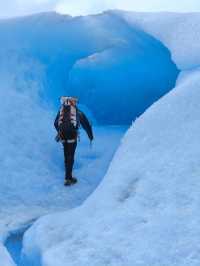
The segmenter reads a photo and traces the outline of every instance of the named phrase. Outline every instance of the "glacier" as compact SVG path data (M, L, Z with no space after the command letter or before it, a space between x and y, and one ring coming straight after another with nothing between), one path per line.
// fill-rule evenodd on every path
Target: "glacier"
M78 97L81 104L86 105L93 113L99 123L104 124L129 124L145 111L150 105L174 87L179 70L172 60L169 50L158 40L138 28L130 26L126 21L115 14L109 12L94 16L78 17L61 16L55 13L36 15L29 17L0 21L0 36L3 41L0 51L3 66L12 64L13 69L25 64L25 68L20 75L24 75L23 79L17 75L19 81L39 81L38 88L38 93L42 102L58 107L58 100L61 95L71 94ZM115 113L115 107L122 111ZM17 87L23 87L20 83Z
M97 15L74 18L53 13L42 14L20 18L0 20L0 38L2 42L0 49L0 92L1 98L0 111L2 132L0 158L1 163L0 200L1 204L0 241L4 242L9 232L45 214L52 213L36 221L25 234L23 241L23 258L25 265L41 266L77 265L81 266L100 265L121 266L138 265L195 266L199 264L198 217L199 210L198 149L199 124L198 120L199 76L199 14L175 14L167 13L151 14L117 11L110 11ZM75 171L80 177L82 183L67 194L62 185L62 156L59 147L53 142L54 134L52 123L58 104L58 96L69 93L79 96L81 105L95 123L96 144L93 150L89 150L86 138L82 138ZM126 125L137 119L123 138L107 172L109 163L127 127L101 127L108 124ZM0 244L0 258L6 266L14 265L6 249ZM142 114L150 106L148 110Z
M176 89L159 101L137 120L134 126L130 128L115 156L104 179L97 189L82 206L71 211L41 218L25 235L24 242L24 253L28 255L31 261L40 254L42 266L60 266L64 264L73 266L84 265L110 265L115 266L128 265L149 265L158 266L163 265L190 266L199 265L200 258L199 253L199 202L200 198L199 161L200 151L198 146L200 129L199 124L199 100L200 92L198 88L200 80L200 69L181 74Z
M105 177L94 193L79 207L67 212L44 217L37 221L25 235L24 242L24 254L33 262L35 257L40 257L41 266L68 265L76 266L105 265L115 266L119 265L156 266L164 265L169 266L199 266L199 201L200 197L199 168L200 151L198 146L200 130L199 115L199 87L200 79L198 43L193 44L193 34L198 38L200 15L196 14L140 14L117 11L117 14L123 17L129 23L145 30L161 40L164 38L172 52L173 58L182 71L179 76L174 89L151 107L130 127L112 161ZM172 31L172 21L174 26ZM183 42L184 38L188 41Z

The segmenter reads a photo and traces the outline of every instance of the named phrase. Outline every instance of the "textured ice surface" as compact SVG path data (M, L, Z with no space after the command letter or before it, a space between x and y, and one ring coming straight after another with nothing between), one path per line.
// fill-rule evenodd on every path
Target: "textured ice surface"
M159 97L173 87L178 72L170 57L169 51L155 37L164 43L172 51L173 59L180 69L194 68L199 65L198 22L198 15L157 14L152 15L118 12L109 12L100 15L74 18L52 14L45 14L10 20L0 20L0 114L1 126L0 155L1 167L0 190L1 214L0 221L0 233L46 212L79 205L97 185L104 174L110 159L123 132L113 128L108 135L106 130L97 130L98 145L92 153L88 152L85 140L75 168L83 181L67 195L62 186L63 174L62 156L58 146L53 142L54 132L52 127L54 108L61 94L73 93L79 95L81 103L87 104L94 120L107 123L126 123L132 120ZM149 264L155 266L165 265L192 266L199 265L199 168L199 100L199 70L181 73L177 88L146 112L129 131L116 155L104 180L88 201L81 207L72 211L45 217L36 223L26 235L24 242L24 253L32 264L42 260L43 266L56 266L68 264L72 266L132 265L141 266ZM9 263L9 257L5 250L1 249L1 257ZM153 37L142 31L148 31ZM90 180L94 175L96 179Z
M134 28L136 27L147 32L155 37L155 38L160 40L163 44L167 46L171 53L173 61L176 63L179 69L184 70L191 69L200 66L200 34L199 32L200 16L198 12L194 13L184 13L186 14L178 13L163 12L157 13L146 13L128 12L116 11L113 13L120 16L118 17L125 19L126 22Z
M69 79L69 91L80 97L81 100L93 111L96 116L98 121L105 123L124 124L129 123L141 114L149 106L167 92L174 87L178 71L175 65L171 60L171 56L166 47L157 40L137 28L131 27L119 17L112 14L105 14L100 17L105 29L109 24L109 36L114 35L115 40L115 44L101 52L96 53L77 61L70 72Z
M78 96L82 104L87 105L96 118L98 122L108 124L126 124L130 123L155 101L174 87L178 71L171 59L170 52L162 43L136 27L131 26L125 20L113 13L108 12L99 15L73 18L66 16L60 16L56 14L44 14L10 20L0 20L0 39L2 43L0 50L1 64L5 67L12 62L12 70L17 70L23 65L27 66L23 73L18 73L17 78L18 80L37 80L39 93L43 101L52 103L57 106L59 96L69 94ZM40 77L34 78L39 69ZM24 79L20 76L24 74Z
M15 264L10 257L8 252L5 247L3 247L0 243L0 261L2 266L16 266Z
M198 266L200 261L199 222L200 191L199 166L200 151L199 146L200 125L199 118L200 114L199 97L200 71L198 65L199 48L197 43L193 44L192 34L198 40L199 30L197 23L199 14L194 14L194 22L192 14L180 15L164 14L148 15L132 13L132 19L135 27L135 18L139 27L148 29L152 31L157 27L156 36L161 35L172 51L174 57L181 68L188 69L179 75L176 88L146 111L129 130L117 152L104 179L97 189L82 206L69 212L44 217L35 224L27 233L24 240L24 252L31 262L36 258L40 258L43 266L60 266L65 264L75 266L100 266L104 265L115 266L144 266L148 265L159 266ZM162 16L166 16L165 23L162 23ZM130 23L131 12L127 21Z
M200 190L199 167L200 150L199 146L200 124L199 120L200 70L182 74L175 89L161 100L155 104L143 115L136 121L135 125L130 128L116 154L104 179L92 196L80 207L72 211L43 218L34 225L26 235L24 243L24 252L32 260L40 255L43 266L60 266L65 264L75 266L105 265L116 266L127 265L145 266L149 265L158 266L162 265L169 266L198 266L200 261L199 248L199 236L200 232L199 223Z

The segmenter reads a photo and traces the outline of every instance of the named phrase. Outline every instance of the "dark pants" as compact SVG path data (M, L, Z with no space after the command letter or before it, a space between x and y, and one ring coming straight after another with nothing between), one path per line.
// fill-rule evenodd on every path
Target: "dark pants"
M71 178L72 176L72 172L74 163L74 159L75 151L77 146L77 142L73 143L67 143L67 142L63 144L64 150L65 167L65 178L68 179L66 178Z

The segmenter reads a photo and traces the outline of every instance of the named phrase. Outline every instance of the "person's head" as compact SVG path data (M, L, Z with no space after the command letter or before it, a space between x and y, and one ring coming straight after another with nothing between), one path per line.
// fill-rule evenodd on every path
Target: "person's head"
M60 99L62 105L69 105L76 106L77 105L78 99L75 97L62 96Z

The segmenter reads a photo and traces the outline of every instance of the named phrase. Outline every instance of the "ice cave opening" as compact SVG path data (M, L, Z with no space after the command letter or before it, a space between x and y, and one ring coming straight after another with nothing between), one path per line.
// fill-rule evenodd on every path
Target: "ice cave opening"
M114 13L106 12L98 15L75 17L63 16L53 13L42 14L10 20L0 23L0 35L3 41L0 51L3 66L8 65L14 72L17 65L18 73L18 87L23 87L22 81L37 82L38 91L43 103L51 103L54 107L58 107L60 95L73 95L78 97L81 104L86 105L100 124L129 124L139 116L152 104L174 87L179 71L171 58L170 51L158 40L136 27L131 26Z
M55 194L60 188L55 179L57 172L55 154L56 149L52 143L53 133L49 133L49 128L52 121L52 111L56 111L59 106L59 96L64 95L72 95L78 97L80 104L90 111L97 124L106 126L111 125L129 125L150 106L161 97L174 88L179 71L176 65L172 60L170 51L157 39L138 28L129 25L121 18L114 13L106 12L95 16L77 17L62 16L54 13L41 14L20 18L0 21L0 38L2 42L0 49L0 76L4 89L0 92L3 99L0 109L6 130L8 130L6 121L11 118L17 126L13 135L4 134L3 141L12 146L13 158L17 158L16 163L9 163L9 169L6 164L2 169L6 178L1 180L2 192L7 183L7 175L13 181L13 185L19 180L24 184L18 187L14 186L14 190L24 202L31 196L34 204L34 199L30 185L31 180L26 181L26 176L33 177L36 184L37 180L44 180L44 183L55 184ZM20 233L9 238L7 242L8 249L15 260L19 264L23 235ZM42 194L44 186L35 187L35 192ZM19 147L18 139L23 141L24 148ZM16 98L14 102L9 100L4 95ZM9 158L9 153L4 152L4 158ZM14 107L16 113L8 112ZM27 137L30 131L33 138ZM98 185L99 179L95 184L92 189ZM20 167L23 161L23 169ZM51 195L51 189L47 192ZM37 143L33 140L37 138Z

